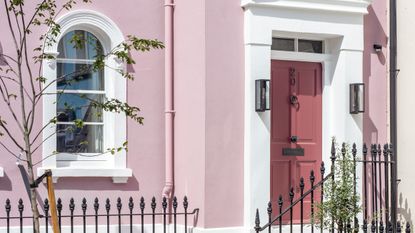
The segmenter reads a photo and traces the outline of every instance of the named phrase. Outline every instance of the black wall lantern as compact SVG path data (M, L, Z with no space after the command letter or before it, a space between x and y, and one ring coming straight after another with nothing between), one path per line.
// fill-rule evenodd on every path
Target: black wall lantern
M354 83L350 84L350 114L353 114L364 113L365 109L365 87L364 83Z
M270 80L262 79L260 79L255 81L255 110L258 112L263 112L270 109L269 93L270 87L269 88Z

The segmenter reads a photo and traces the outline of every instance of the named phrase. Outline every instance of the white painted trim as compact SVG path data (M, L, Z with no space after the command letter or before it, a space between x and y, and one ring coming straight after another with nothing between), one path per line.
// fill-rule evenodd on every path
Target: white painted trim
M90 10L76 10L68 13L59 18L57 22L61 27L61 31L55 40L58 41L68 32L74 30L85 30L91 32L100 40L105 52L109 51L125 40L121 31L112 20L100 13ZM37 169L40 175L44 169L54 169L59 177L68 176L75 177L85 176L89 177L95 174L96 177L107 176L114 177L114 182L119 182L126 181L125 177L132 177L132 171L126 168L126 151L122 150L113 156L107 156L108 159L106 163L98 162L94 165L88 164L90 172L73 173L82 168L75 167L65 168L60 168L55 155L51 156L56 149L56 137L52 137L43 145L43 159L42 168ZM104 149L120 147L127 140L126 129L127 122L125 114L120 114L104 112L103 118L105 123L104 128ZM104 72L105 82L105 92L108 99L117 99L123 102L127 101L127 81L119 73L112 69L106 68ZM43 76L47 79L46 86L56 78L56 61L58 42L44 49L46 53L54 55L55 59L51 59L43 63ZM55 105L56 99L56 95L47 95L43 97L43 125L46 125L56 114L56 109ZM105 61L108 66L119 69L125 69L124 64L114 56L110 56ZM53 123L51 126L46 128L43 133L43 139L55 132L56 127ZM56 83L49 86L46 92L52 93L56 93ZM118 175L113 171L120 171L122 175Z
M53 178L55 183L57 182L59 178L64 177L109 177L113 178L114 183L126 183L128 178L132 176L132 170L127 168L107 168L85 167L80 168L78 167L74 168L69 167L65 168L51 168ZM41 175L50 168L41 167L37 171L39 177Z
M326 9L321 9L321 4L334 4L338 6L347 2L342 0L260 0L252 1L241 1L245 7L244 27L245 37L245 64L244 163L244 224L246 232L250 232L254 224L256 207L260 209L260 219L268 219L266 210L270 195L270 112L257 113L254 106L255 100L255 79L270 79L271 59L297 61L318 62L322 64L323 86L323 125L322 134L323 160L329 167L330 141L332 136L336 136L338 141L357 142L361 149L362 133L362 115L353 116L349 114L348 104L348 84L354 82L363 82L363 16L366 12L366 4L370 1L360 0L350 0L349 3L364 4L352 14L346 10L341 10L337 12L330 12ZM277 51L271 51L272 36L291 37L309 39L319 39L324 40L325 54L319 54ZM283 7L279 4L298 4L305 3L299 7ZM311 3L315 9L320 6L319 10L311 10Z
M284 8L300 10L315 11L325 11L346 13L359 14L368 14L367 8L372 2L372 0L276 0L272 1L266 0L242 0L242 5L245 9L255 7L281 8L284 9Z
M4 177L4 171L3 167L0 167L0 177Z

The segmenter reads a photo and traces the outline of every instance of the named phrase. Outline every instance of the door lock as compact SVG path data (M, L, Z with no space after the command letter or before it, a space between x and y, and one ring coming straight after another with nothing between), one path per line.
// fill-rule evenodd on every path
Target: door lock
M298 139L298 137L296 136L290 136L290 139L291 143L297 143Z
M293 106L294 105L298 104L298 97L295 95L291 95L290 98L290 102Z

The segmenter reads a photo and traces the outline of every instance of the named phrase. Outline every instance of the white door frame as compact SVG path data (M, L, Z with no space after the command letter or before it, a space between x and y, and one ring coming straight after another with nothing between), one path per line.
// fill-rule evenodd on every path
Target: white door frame
M267 218L266 209L270 196L270 111L259 113L255 112L255 79L270 79L271 59L316 62L322 63L323 87L323 116L322 142L323 160L329 167L330 145L331 137L335 136L338 141L356 142L360 149L362 138L362 115L349 115L349 84L355 82L363 82L363 13L337 12L330 12L300 9L289 9L273 5L271 1L266 1L269 6L265 6L258 1L245 5L245 104L244 145L244 224L247 231L252 230L255 218L255 210L259 207L262 224ZM272 36L325 40L325 54L316 54L293 52L271 51ZM274 2L284 2L284 0ZM363 12L367 12L365 7Z

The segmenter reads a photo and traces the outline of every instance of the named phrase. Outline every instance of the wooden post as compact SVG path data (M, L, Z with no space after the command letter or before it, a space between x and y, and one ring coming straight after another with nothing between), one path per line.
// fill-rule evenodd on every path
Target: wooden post
M47 185L48 195L50 203L50 210L52 223L53 231L55 233L60 233L59 228L57 213L55 196L53 184L52 175L51 171L46 171L50 173L49 174L47 177Z

